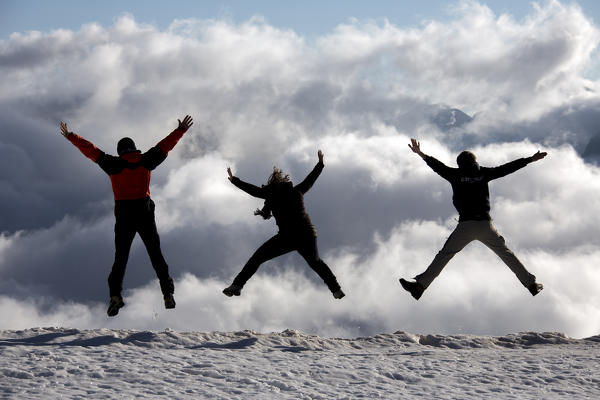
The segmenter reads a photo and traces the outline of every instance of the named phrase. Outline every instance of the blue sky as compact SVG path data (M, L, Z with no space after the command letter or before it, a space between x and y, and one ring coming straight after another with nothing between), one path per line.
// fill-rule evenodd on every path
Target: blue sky
M174 19L189 18L228 18L235 22L242 22L257 14L265 17L269 23L279 28L290 28L303 35L307 36L323 34L339 24L346 22L349 18L368 19L387 19L396 25L405 26L418 25L424 20L434 19L443 21L449 18L449 8L459 2L444 0L405 1L332 1L308 0L299 2L266 0L252 1L235 0L223 1L194 1L190 0L169 2L136 0L131 1L106 0L101 2L68 0L49 1L39 0L1 0L0 5L0 38L7 38L11 33L33 30L46 31L59 28L76 30L84 23L97 22L104 26L111 25L115 17L125 13L131 13L138 22L154 24L161 30L168 26ZM480 2L491 8L496 14L507 13L518 19L531 12L533 2L516 0L491 0ZM580 0L575 3L580 5L587 16L596 22L600 16L600 2L593 0ZM541 5L547 1L538 1ZM562 2L568 4L573 2Z

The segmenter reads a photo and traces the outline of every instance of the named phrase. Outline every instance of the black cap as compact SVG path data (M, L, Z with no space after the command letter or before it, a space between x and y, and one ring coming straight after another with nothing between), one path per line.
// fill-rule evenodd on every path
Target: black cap
M134 142L131 138L126 137L121 139L120 139L117 145L117 152L119 156L123 155L124 154L137 151L137 149Z

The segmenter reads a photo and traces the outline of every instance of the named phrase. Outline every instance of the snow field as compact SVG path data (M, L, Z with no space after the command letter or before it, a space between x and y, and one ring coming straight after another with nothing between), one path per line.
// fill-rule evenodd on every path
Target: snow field
M475 399L488 398L515 399L592 399L600 397L600 336L583 339L572 339L557 333L524 333L499 337L460 335L418 335L402 332L352 339L323 338L292 330L266 334L251 331L231 332L177 332L170 330L159 332L99 329L85 330L58 328L37 328L19 331L0 331L0 399L123 399L164 398L191 399L318 399L403 398Z

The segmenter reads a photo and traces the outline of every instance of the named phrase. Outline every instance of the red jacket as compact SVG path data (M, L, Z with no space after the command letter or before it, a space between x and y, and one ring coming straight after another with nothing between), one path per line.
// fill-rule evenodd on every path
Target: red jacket
M151 175L151 171L165 160L169 151L171 151L186 131L176 129L152 148L143 154L139 151L124 154L119 157L109 155L97 148L94 144L75 134L69 135L68 140L74 145L87 157L98 164L110 176L115 200L134 200L149 197L150 193L149 187Z

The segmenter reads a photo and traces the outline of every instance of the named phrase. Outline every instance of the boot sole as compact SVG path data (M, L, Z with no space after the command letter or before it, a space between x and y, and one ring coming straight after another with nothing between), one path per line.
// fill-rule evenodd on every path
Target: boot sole
M400 278L399 281L402 286L404 290L408 291L411 295L411 296L417 300L419 300L423 293L423 291L420 292L422 293L418 293L418 294L414 292L412 287L411 286L411 282L409 282L405 280L402 278Z
M110 317L116 316L119 312L120 308L124 307L124 302L121 302L109 308L108 307L107 314Z

